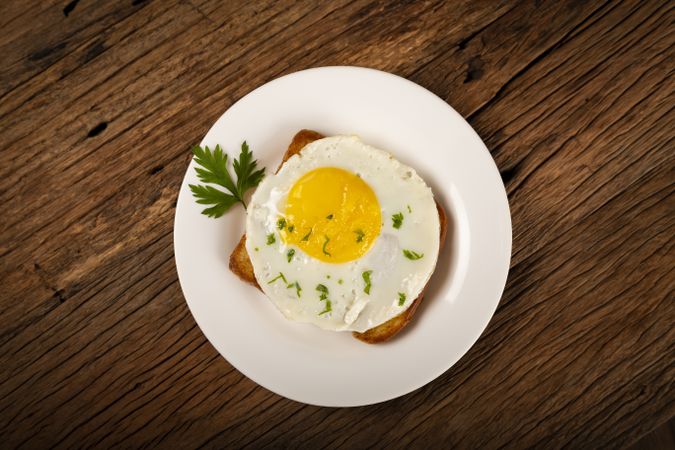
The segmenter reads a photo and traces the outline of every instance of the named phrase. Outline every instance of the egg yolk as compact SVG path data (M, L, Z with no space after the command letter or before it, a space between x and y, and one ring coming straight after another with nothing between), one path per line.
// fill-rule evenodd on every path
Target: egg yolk
M358 176L343 169L332 167L322 167L308 172L298 179L289 192L284 217L285 223L280 231L281 238L287 243L295 245L314 258L331 263L342 263L357 259L366 253L379 235L382 223L379 203L371 187Z

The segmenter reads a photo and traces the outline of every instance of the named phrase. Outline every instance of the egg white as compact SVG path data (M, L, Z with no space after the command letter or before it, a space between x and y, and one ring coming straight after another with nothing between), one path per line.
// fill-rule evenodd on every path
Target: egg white
M248 207L246 226L246 248L252 263L255 275L263 291L286 318L290 320L314 324L324 329L338 331L366 331L404 312L420 294L433 272L438 258L440 225L432 191L413 169L399 162L388 153L365 144L356 136L335 136L314 141L286 162L278 173L265 178L254 193ZM303 174L320 167L338 167L359 175L373 190L380 204L383 223L380 234L368 252L359 259L339 264L323 262L304 253L300 248L286 245L277 233L277 218L283 216L288 192ZM319 299L318 284L324 284L328 289L333 311L323 314L325 303ZM370 294L365 294L362 273L372 269ZM411 249L424 255L421 259L412 261L403 255L403 249ZM399 230L393 227L391 216L401 211L405 217ZM275 233L275 244L267 245L267 235ZM288 263L287 252L292 247L296 252L292 260ZM270 283L281 271L288 282L280 280ZM296 288L287 286L297 281L301 288L299 298ZM404 293L406 301L399 307L399 293Z

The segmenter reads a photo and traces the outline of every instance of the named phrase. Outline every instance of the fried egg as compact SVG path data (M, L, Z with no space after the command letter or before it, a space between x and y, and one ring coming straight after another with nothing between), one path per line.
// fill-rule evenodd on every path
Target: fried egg
M312 142L287 161L277 173L264 179L253 195L247 210L246 233L246 248L251 260L256 278L264 293L287 319L316 325L327 330L364 332L404 312L421 293L434 270L438 258L440 223L432 191L413 169L399 162L388 153L363 143L357 136L333 136Z

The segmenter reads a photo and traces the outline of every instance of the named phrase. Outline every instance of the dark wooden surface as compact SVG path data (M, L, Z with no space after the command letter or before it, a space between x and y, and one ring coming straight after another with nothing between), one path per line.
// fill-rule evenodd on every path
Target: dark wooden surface
M644 436L629 449L631 450L670 450L675 449L675 419L672 419L668 422L663 424L656 429Z
M675 414L675 313L674 82L675 4L665 1L546 1L500 2L489 0L367 2L335 0L329 2L177 0L92 1L14 0L0 2L0 144L2 159L0 180L2 313L0 319L0 446L29 448L97 446L210 447L284 445L303 448L429 445L463 448L627 446ZM513 221L513 260L505 294L486 332L464 358L440 378L410 395L382 404L354 409L328 409L294 403L260 388L231 367L210 345L192 319L180 291L173 260L172 227L177 192L189 158L188 146L198 142L223 110L255 87L285 73L320 65L360 65L382 69L408 78L438 94L468 119L487 144L500 169L508 191Z

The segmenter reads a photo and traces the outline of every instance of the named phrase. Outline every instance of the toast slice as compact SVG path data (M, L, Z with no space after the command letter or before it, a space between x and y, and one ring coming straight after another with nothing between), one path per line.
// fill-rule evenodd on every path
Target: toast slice
M424 296L426 286L407 310L392 319L362 333L352 332L354 337L364 342L374 344L389 340L402 330L410 321ZM229 261L229 267L231 271L244 281L260 289L254 274L253 267L245 247L246 235L244 234L230 256ZM277 172L289 158L298 153L308 144L325 136L310 130L301 130L294 136L279 165ZM447 216L441 205L436 201L440 224L440 249L442 250L447 229Z

